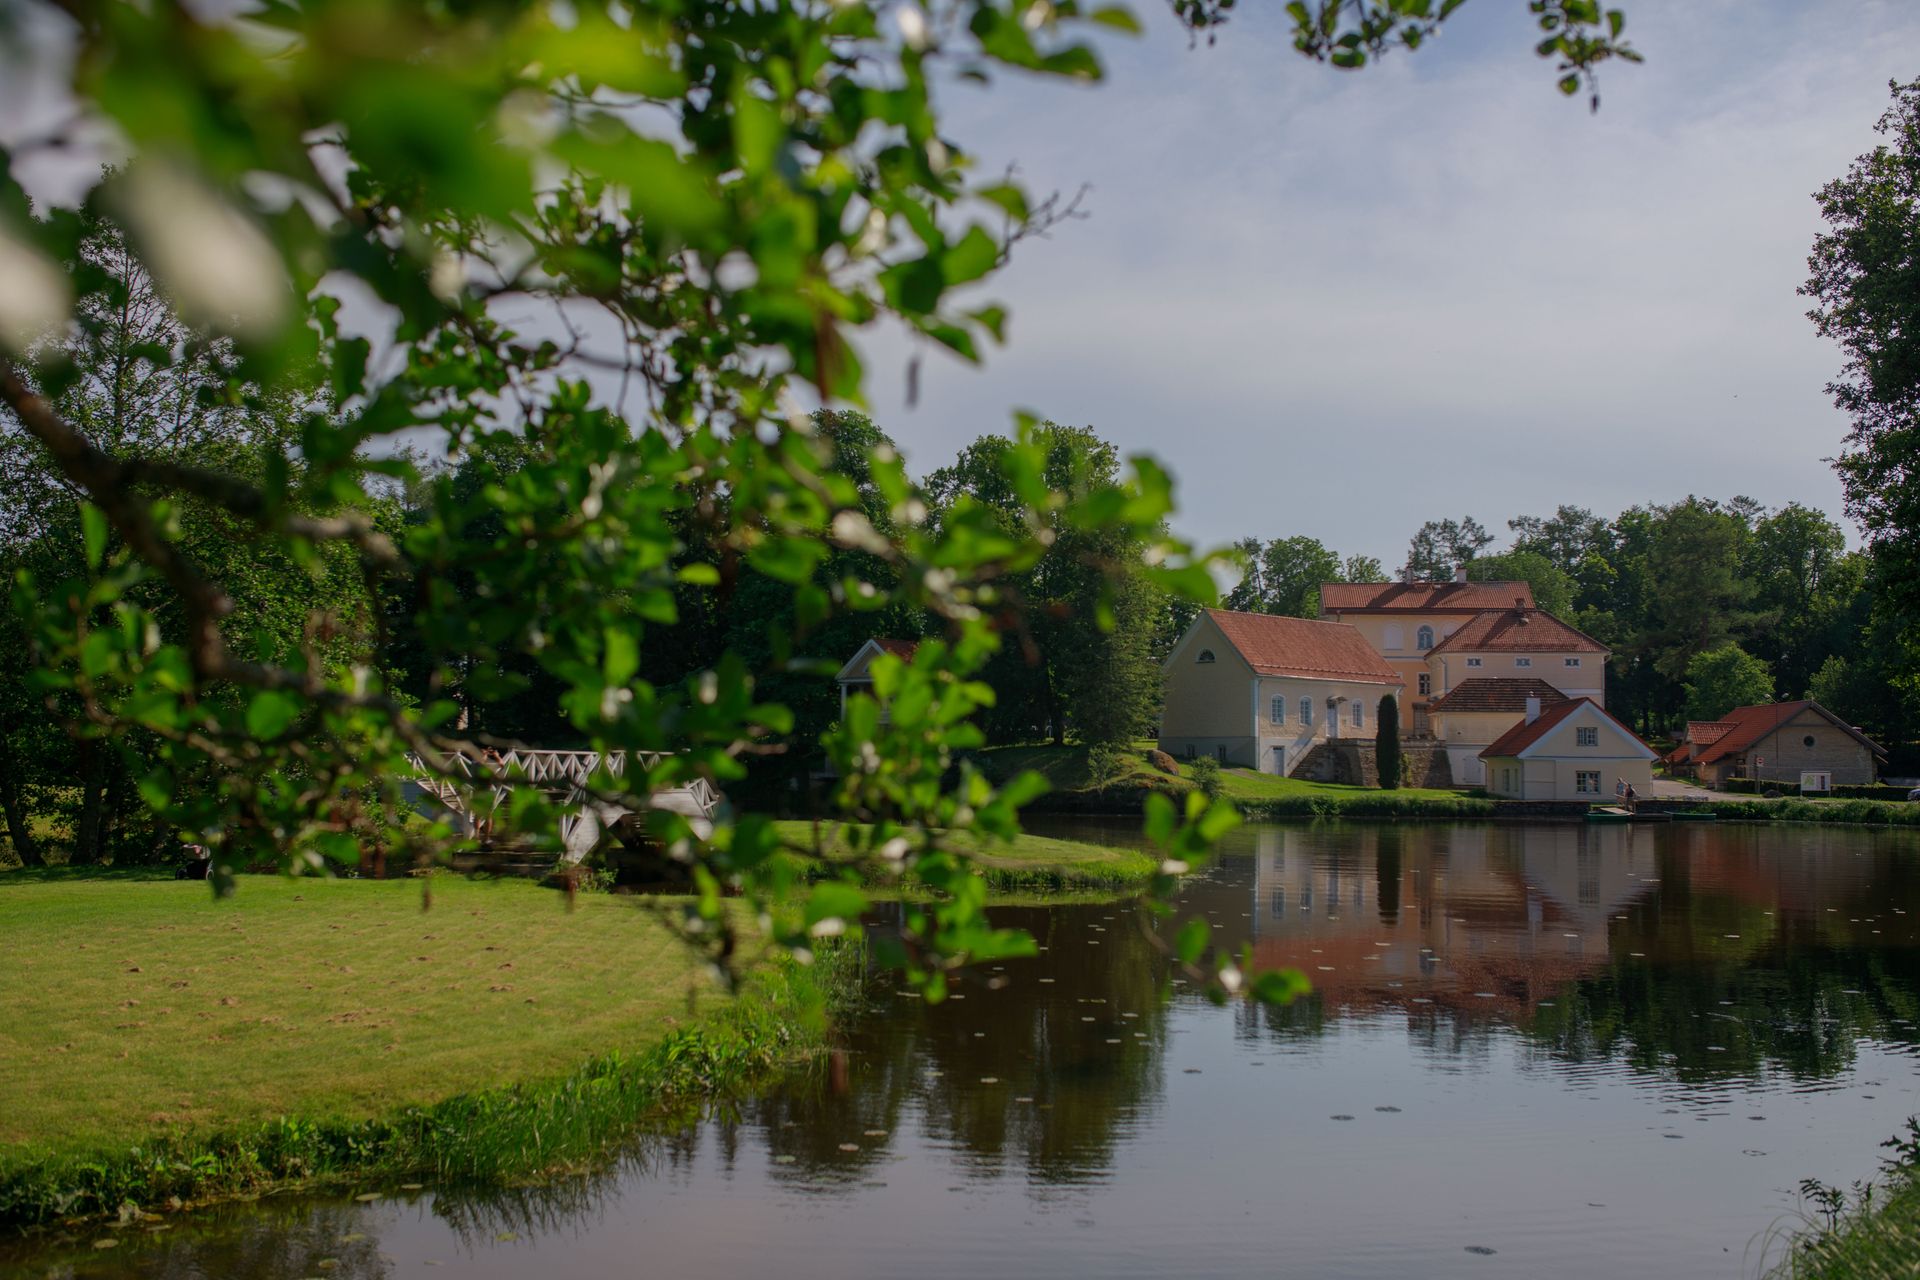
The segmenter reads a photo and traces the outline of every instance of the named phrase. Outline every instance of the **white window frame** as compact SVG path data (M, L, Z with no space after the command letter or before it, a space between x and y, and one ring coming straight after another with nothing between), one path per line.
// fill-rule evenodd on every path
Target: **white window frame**
M1514 661L1516 668L1530 668L1532 664L1531 657L1515 657Z
M1424 652L1433 648L1435 643L1435 635L1433 627L1429 625L1423 625L1416 631L1416 647L1419 651Z
M1279 726L1286 724L1286 695L1274 695L1271 700L1270 713L1270 723Z
M1482 658L1477 657L1468 657L1465 661L1465 665L1470 668L1480 668L1483 664Z
M1431 673L1421 671L1418 675L1418 696L1426 697L1431 695L1431 688L1432 678Z
M1564 666L1570 668L1579 668L1582 664L1581 658L1575 657L1568 657L1563 659Z
M1352 702L1351 723L1353 728L1364 728L1364 700L1356 697Z
M1576 731L1576 745L1583 747L1598 747L1598 728L1594 726L1577 726Z
M1596 770L1576 770L1576 794L1589 794L1596 795L1600 794L1601 772ZM1590 779L1592 786L1586 785Z
M1300 699L1300 714L1302 727L1311 728L1313 724L1313 699L1311 695L1303 695Z

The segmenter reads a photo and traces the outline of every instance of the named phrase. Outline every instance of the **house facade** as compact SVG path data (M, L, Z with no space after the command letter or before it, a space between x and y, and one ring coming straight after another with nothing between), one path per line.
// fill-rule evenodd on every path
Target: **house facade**
M1180 760L1210 754L1226 765L1286 775L1316 746L1329 739L1374 736L1379 698L1400 693L1400 676L1355 628L1341 623L1215 609L1202 612L1163 663L1164 696L1159 748Z
M844 718L849 697L856 693L871 693L873 683L870 668L873 661L883 654L890 654L904 662L910 662L918 646L917 641L884 638L876 638L867 641L840 670L835 677L840 691L841 714ZM884 704L881 711L882 723L886 722L888 714Z
M1688 772L1705 785L1722 786L1731 778L1748 778L1799 789L1803 774L1823 774L1832 785L1867 785L1875 782L1879 763L1885 759L1885 750L1816 701L1798 701L1737 707L1718 722L1688 725L1687 738L1697 735L1707 741L1684 741L1669 757L1671 767Z
M1530 704L1521 721L1479 754L1486 770L1486 789L1496 797L1513 800L1610 802L1624 785L1645 793L1651 782L1651 767L1658 754L1627 727L1593 701L1579 697L1548 708Z
M1462 785L1484 785L1487 781L1480 753L1523 720L1530 704L1540 708L1549 708L1571 700L1567 694L1538 677L1492 676L1466 679L1430 701L1429 710L1432 736L1446 748L1455 783Z
M1428 735L1428 703L1437 693L1427 658L1435 648L1481 613L1513 607L1517 601L1533 606L1531 588L1524 582L1467 582L1462 569L1451 583L1405 580L1389 583L1326 583L1320 587L1320 618L1353 626L1396 673L1403 687L1403 727L1412 736Z
M1531 604L1526 596L1516 596L1506 608L1480 611L1427 651L1426 664L1433 698L1443 697L1465 681L1490 679L1533 680L1546 683L1568 699L1587 698L1604 707L1607 648L1570 625Z

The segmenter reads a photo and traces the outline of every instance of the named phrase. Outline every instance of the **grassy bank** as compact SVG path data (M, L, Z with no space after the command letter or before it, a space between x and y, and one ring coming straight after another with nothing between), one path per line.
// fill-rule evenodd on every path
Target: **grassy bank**
M805 970L784 962L761 966L739 998L722 995L666 926L630 900L587 896L569 913L559 895L523 882L480 884L436 876L428 911L418 882L244 880L234 899L214 903L201 884L27 878L0 875L0 935L8 940L9 981L0 990L0 1077L9 1083L0 1129L0 1223L28 1224L135 1203L201 1200L299 1183L377 1188L405 1178L448 1184L520 1179L589 1161L644 1119L743 1086L821 1039L823 998L833 981L851 982L857 956Z
M1153 878L1158 863L1146 853L1022 833L1012 844L976 843L970 832L949 836L955 847L973 854L990 889L1001 894L1047 891L1119 890L1138 887ZM776 822L775 828L784 842L812 848L817 838L828 857L851 855L842 824L792 820Z
M1853 1194L1812 1182L1802 1183L1802 1193L1826 1220L1789 1240L1786 1254L1770 1273L1771 1280L1891 1280L1920 1274L1920 1126L1909 1119L1907 1134L1882 1144L1896 1152L1865 1195L1858 1186Z
M1135 743L1135 750L1113 753L1108 771L1096 773L1091 752L1084 746L1031 745L991 748L977 754L976 761L992 777L1003 780L1029 768L1047 778L1053 790L1033 807L1035 811L1138 813L1147 794L1157 791L1179 798L1195 787L1189 776L1164 774L1146 761L1150 743ZM1386 791L1375 788L1300 780L1240 769L1222 770L1222 791L1249 820L1295 817L1477 818L1493 813L1492 801L1451 790L1412 788Z
M1717 800L1709 806L1715 814L1726 820L1904 826L1920 827L1920 803L1878 801L1859 799L1813 800L1791 799L1772 800L1739 799L1735 800Z

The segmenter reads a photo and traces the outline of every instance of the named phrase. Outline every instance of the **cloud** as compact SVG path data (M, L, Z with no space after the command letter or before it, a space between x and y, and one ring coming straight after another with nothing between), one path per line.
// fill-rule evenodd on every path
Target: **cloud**
M1426 518L1471 513L1498 530L1507 517L1571 502L1610 513L1632 503L1744 492L1773 505L1796 499L1839 513L1838 487L1825 464L1846 428L1822 391L1839 357L1813 334L1796 291L1818 223L1810 193L1872 144L1871 126L1920 28L1920 13L1881 3L1825 8L1813 15L1740 3L1628 8L1646 66L1608 68L1598 116L1553 91L1551 66L1532 57L1525 15L1488 2L1467 7L1442 42L1352 76L1302 62L1277 21L1236 20L1215 48L1192 51L1165 25L1113 51L1110 83L1088 90L1020 80L947 97L950 130L992 170L1009 161L1038 189L1090 187L1091 218L1023 251L989 291L1012 305L1012 342L977 371L930 356L912 410L901 399L905 341L885 334L868 343L876 413L923 468L937 465L1018 405L1094 426L1129 449L1158 453L1182 480L1183 529L1207 541L1304 532L1396 564L1410 532Z

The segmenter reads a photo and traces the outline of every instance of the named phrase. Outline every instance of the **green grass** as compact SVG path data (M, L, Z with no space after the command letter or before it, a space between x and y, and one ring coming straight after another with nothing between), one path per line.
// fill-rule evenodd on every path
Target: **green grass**
M1405 788L1394 791L1281 777L1242 769L1223 770L1223 795L1234 801L1249 820L1301 816L1323 816L1435 818L1483 817L1493 812L1492 801L1452 790ZM1034 770L1049 780L1054 792L1036 807L1041 810L1055 807L1125 811L1136 809L1150 790L1182 797L1194 788L1188 776L1163 774L1145 760L1152 743L1141 741L1129 751L1115 753L1116 769L1102 780L1093 778L1088 748L1072 744L1060 748L1047 744L989 748L976 754L976 763L992 778L1003 781L1025 770Z
M1157 872L1157 862L1145 853L1022 833L1012 844L983 841L965 832L945 837L956 849L973 855L989 887L998 894L1040 890L1074 891L1130 888L1145 884ZM812 848L816 837L815 823L803 820L785 820L774 823L778 836L789 844ZM850 856L844 824L820 823L817 831L829 858Z
M1860 799L1779 800L1741 799L1737 800L1717 800L1709 806L1720 819L1761 821L1906 826L1920 827L1920 803L1879 801Z
M820 1035L816 976L787 963L763 965L748 996L724 995L670 929L631 899L584 895L569 912L561 895L524 882L479 883L434 876L428 911L419 881L326 881L244 877L234 898L214 902L202 883L56 878L0 874L0 935L7 939L8 982L0 985L0 1078L8 1083L0 1118L0 1221L27 1222L171 1196L194 1199L289 1182L408 1174L483 1181L585 1159L652 1109L736 1086Z
M1318 797L1347 802L1359 797L1396 797L1409 800L1459 800L1463 794L1456 790L1424 788L1401 788L1391 792L1376 788L1309 781L1238 769L1223 770L1226 796L1236 800L1288 800Z
M1857 1183L1851 1193L1811 1181L1801 1183L1802 1194L1826 1221L1810 1219L1808 1228L1788 1239L1785 1253L1769 1274L1772 1280L1890 1280L1920 1275L1920 1125L1910 1118L1906 1135L1881 1144L1897 1150L1870 1187Z

